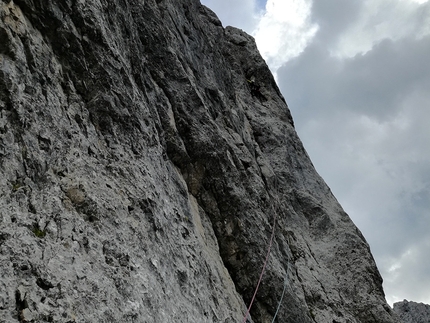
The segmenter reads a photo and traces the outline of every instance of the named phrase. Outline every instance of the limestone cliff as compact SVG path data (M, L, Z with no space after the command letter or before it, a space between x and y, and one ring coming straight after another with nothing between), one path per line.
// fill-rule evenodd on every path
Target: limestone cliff
M430 323L430 305L422 303L418 303L411 301L403 300L405 301L394 303L393 306L394 312L398 314L401 319L403 323Z
M295 131L289 110L252 38L240 30L230 27L224 29L215 14L195 0L1 0L0 8L0 322L241 322L260 275L275 219L275 236L267 267L251 311L252 322L271 323L286 282L286 290L275 322L399 322L385 301L380 277L367 243L315 170ZM251 79L261 88L253 90L249 83Z

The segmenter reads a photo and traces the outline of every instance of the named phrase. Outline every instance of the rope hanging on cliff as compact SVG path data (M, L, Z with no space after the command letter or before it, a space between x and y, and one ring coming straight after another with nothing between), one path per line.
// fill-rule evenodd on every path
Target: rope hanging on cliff
M286 289L288 282L288 274L290 267L289 261L288 263L287 270L284 282L284 286L282 294L280 299L278 303L277 309L274 316L272 320L272 323L274 323L277 316L282 303L283 299Z
M274 209L274 217L272 231L268 249L264 264L261 273L254 293L249 306L245 315L243 319L243 323L246 323L249 314L254 301L261 282L262 280L263 275L265 271L267 263L269 258L270 252L272 245L275 231L276 223L277 213Z

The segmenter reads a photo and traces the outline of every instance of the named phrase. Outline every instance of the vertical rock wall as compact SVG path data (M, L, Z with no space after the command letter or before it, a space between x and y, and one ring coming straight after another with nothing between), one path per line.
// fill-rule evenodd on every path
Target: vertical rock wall
M276 219L275 237L267 268L251 312L253 322L271 322L286 281L287 285L277 322L398 322L384 299L381 279L365 240L315 171L295 131L289 110L252 38L240 30L230 27L224 29L215 15L196 0L45 0L1 0L0 5L0 208L0 322L240 322L250 301L265 258L273 224ZM260 88L252 91L251 80Z

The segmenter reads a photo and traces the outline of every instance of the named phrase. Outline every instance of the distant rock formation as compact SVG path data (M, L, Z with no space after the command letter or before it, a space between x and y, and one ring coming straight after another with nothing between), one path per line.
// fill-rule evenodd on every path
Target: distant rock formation
M254 292L265 259L274 221L276 226L272 250L251 313L253 323L268 323L272 321L286 282L287 286L276 322L307 323L395 323L397 318L385 301L381 278L367 243L314 168L294 129L290 112L252 37L233 27L223 28L215 14L195 0L1 0L0 8L0 322L140 322L151 323L180 322L241 322Z
M411 301L403 300L403 301L395 303L393 305L394 312L399 315L403 323L430 323L430 305L422 303L418 303Z

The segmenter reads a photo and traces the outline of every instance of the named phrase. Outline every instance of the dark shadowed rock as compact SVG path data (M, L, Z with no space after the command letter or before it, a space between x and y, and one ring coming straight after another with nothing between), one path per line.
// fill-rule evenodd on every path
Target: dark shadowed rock
M196 0L44 0L2 0L0 7L0 322L241 322L260 275L275 218L275 237L267 268L251 311L252 322L271 323L286 280L287 286L276 322L334 322L390 323L399 321L385 302L381 279L366 241L315 170L295 131L289 110L252 37L235 28L223 28L215 14ZM257 83L258 91L253 90L249 81Z
M430 305L426 304L420 303L404 300L405 301L394 303L393 306L394 311L400 318L403 323L430 323Z

